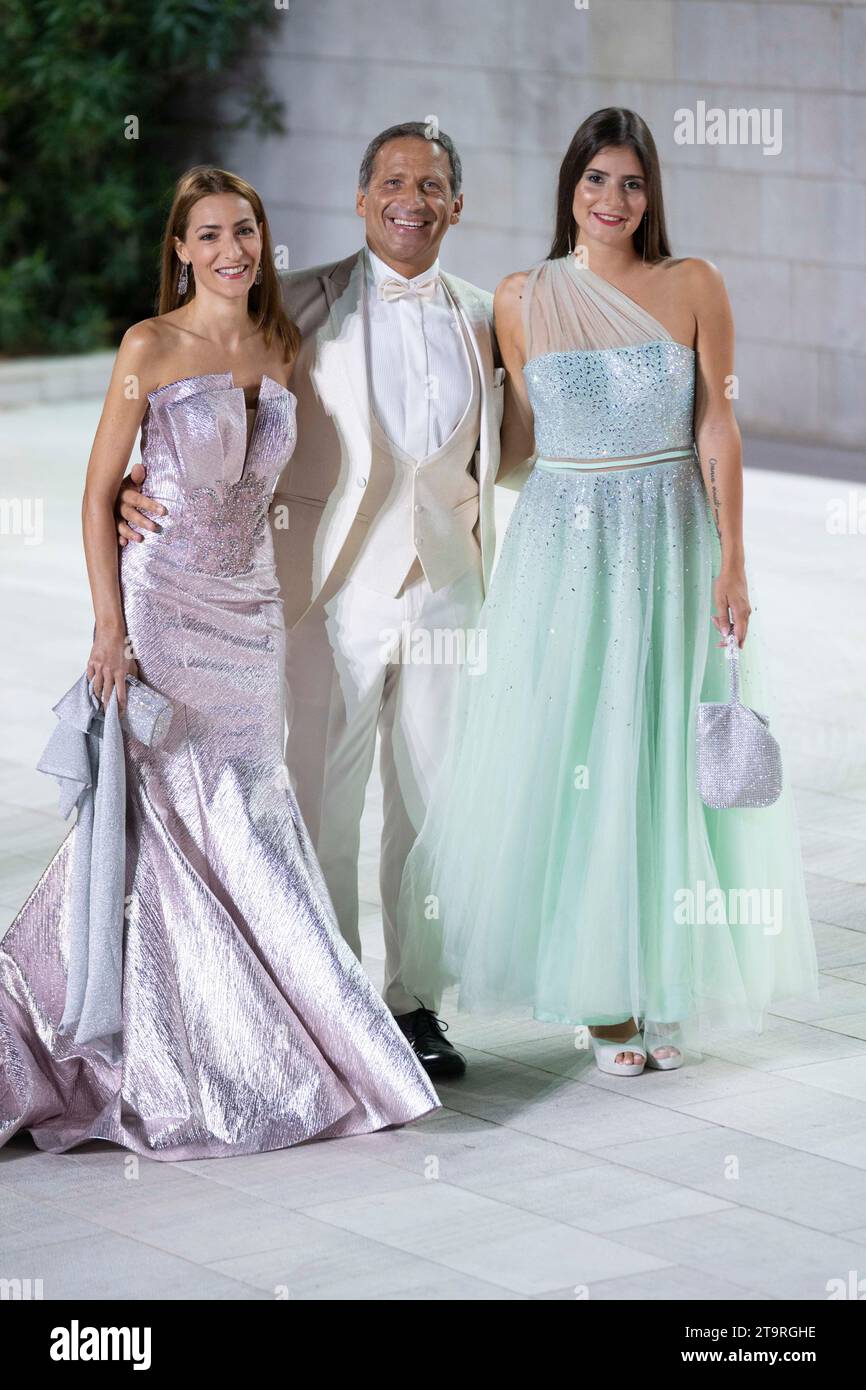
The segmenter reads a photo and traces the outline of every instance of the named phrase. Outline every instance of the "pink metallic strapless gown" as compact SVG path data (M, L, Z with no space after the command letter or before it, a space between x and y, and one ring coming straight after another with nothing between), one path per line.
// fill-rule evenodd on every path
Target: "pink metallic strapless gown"
M0 1144L24 1127L40 1149L60 1152L90 1139L103 1139L162 1160L234 1155L290 1146L309 1139L358 1134L413 1120L439 1106L435 1092L395 1021L342 937L283 763L284 618L274 567L268 510L273 488L295 445L295 397L266 376L248 445L244 393L227 373L183 379L151 393L141 433L147 492L168 506L162 532L122 550L121 582L126 621L143 680L172 699L175 710L166 742L152 749L126 736L127 809L126 920L123 961L123 1061L117 1065L56 1031L65 1005L73 828L0 944Z

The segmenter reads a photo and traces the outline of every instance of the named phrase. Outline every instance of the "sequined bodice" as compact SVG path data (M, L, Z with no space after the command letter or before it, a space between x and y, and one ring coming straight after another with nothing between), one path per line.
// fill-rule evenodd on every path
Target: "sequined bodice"
M536 447L540 457L555 459L627 458L664 449L689 448L693 442L694 356L693 350L673 340L659 340L639 344L593 350L554 351L532 358L524 366L528 395L534 412Z
M144 545L160 551L159 559L185 570L214 575L239 575L251 570L270 543L267 515L276 480L293 453L296 438L295 395L267 375L262 378L258 403L249 437L244 389L234 385L231 372L186 378L150 392L142 429L142 460L148 473L142 491L164 503L169 515L160 521L162 533L148 536Z

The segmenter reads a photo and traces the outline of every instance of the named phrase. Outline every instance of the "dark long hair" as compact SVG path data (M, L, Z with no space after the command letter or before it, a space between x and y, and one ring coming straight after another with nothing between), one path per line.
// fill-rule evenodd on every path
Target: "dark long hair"
M573 209L575 188L598 151L609 146L629 146L641 163L646 180L647 206L646 213L633 237L636 252L649 263L669 257L671 253L666 230L659 159L652 134L642 117L627 108L609 107L597 110L585 119L574 135L559 170L555 231L548 258L553 259L567 255L576 246L577 230Z
M257 330L263 330L265 345L269 347L274 336L281 342L287 363L293 361L300 346L301 338L298 328L284 311L280 285L274 264L272 236L262 200L251 184L238 175L213 166L201 165L187 170L177 181L163 239L157 313L164 314L191 300L195 294L194 276L189 273L187 291L179 294L178 285L181 265L174 246L174 237L184 240L192 207L201 198L210 194L233 193L245 198L252 207L256 222L261 224L261 283L250 286L248 308Z

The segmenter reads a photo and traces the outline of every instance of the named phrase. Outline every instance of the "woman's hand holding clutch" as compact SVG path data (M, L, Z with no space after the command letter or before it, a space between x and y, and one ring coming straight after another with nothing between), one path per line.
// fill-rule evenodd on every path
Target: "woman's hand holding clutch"
M119 710L121 718L125 712L127 695L126 676L139 676L138 665L132 653L131 641L123 628L108 631L95 629L93 645L86 669L86 673L94 694L101 702L104 709L108 706L112 690L116 690Z

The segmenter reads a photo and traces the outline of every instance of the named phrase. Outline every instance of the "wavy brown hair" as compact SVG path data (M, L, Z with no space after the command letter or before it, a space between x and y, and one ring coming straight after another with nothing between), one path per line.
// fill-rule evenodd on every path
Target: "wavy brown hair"
M647 206L646 215L633 235L635 250L649 264L671 256L665 221L660 164L653 136L642 117L627 108L609 107L597 110L585 119L574 135L562 162L559 173L555 230L548 258L553 259L567 255L576 244L577 229L573 211L574 194L578 183L600 149L611 146L631 148L641 164L646 181Z
M248 308L257 330L263 331L265 344L269 348L275 336L282 345L286 362L293 362L300 346L301 334L283 307L280 283L274 266L273 245L269 224L262 200L252 185L238 175L214 166L201 165L190 168L177 181L162 243L160 283L157 301L157 314L162 315L190 301L195 295L195 278L191 273L185 294L179 294L178 283L182 266L175 249L174 237L185 240L191 209L198 200L210 194L233 193L245 198L251 205L256 221L261 227L261 283L250 286Z

